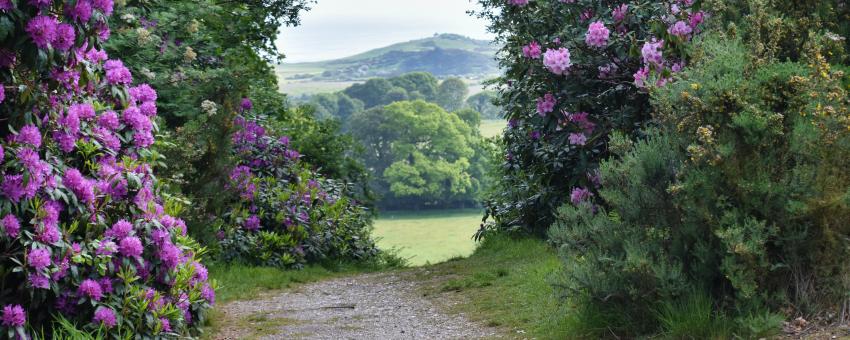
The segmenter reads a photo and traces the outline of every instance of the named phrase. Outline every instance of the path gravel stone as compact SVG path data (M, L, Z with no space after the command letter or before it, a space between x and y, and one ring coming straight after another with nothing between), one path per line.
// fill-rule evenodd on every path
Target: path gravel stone
M389 273L368 274L336 279L303 285L294 290L271 294L255 300L231 302L222 308L226 322L220 332L212 337L216 339L242 339L249 338L272 339L470 339L498 337L497 330L472 322L460 315L449 315L421 294L417 283L404 272L387 272Z

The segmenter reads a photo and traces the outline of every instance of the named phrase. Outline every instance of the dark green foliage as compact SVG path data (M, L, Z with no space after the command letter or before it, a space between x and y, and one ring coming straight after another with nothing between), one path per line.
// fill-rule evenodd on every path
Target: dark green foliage
M368 80L364 83L355 84L347 88L343 92L347 95L363 102L366 109L368 109L380 105L389 104L386 101L386 96L394 87L392 83L388 80L383 78L374 78Z
M599 197L604 206L562 206L550 234L564 260L565 275L558 285L569 296L625 312L629 326L636 323L646 328L621 327L622 334L663 331L670 336L724 337L725 327L738 336L757 337L778 327L777 317L764 309L790 308L803 315L830 310L842 316L850 283L847 277L850 252L850 207L845 199L850 179L844 170L850 165L850 125L845 74L827 63L815 45L804 54L812 56L808 65L753 58L747 44L721 35L704 41L705 58L679 81L653 93L659 129L651 131L646 139L633 143L622 137L613 137L610 147L618 156L600 164L603 184ZM655 317L651 312L657 305L663 306Z

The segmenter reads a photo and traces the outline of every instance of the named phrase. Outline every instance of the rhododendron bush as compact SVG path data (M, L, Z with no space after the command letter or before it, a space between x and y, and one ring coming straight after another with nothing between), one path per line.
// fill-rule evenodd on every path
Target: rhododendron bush
M214 289L199 258L203 251L186 233L185 223L177 217L181 206L162 197L150 163L159 156L149 148L154 144L157 93L148 84L134 84L134 77L122 61L110 58L101 47L110 34L108 24L113 5L111 0L73 1L0 1L0 107L2 114L0 153L0 296L2 334L27 339L30 331L50 330L56 317L70 322L85 331L106 330L112 335L173 336L191 334L203 321L205 312L215 301Z
M688 63L692 42L703 29L706 14L702 12L698 0L657 1L534 0L530 1L499 0L480 0L484 10L477 14L492 21L490 28L504 45L499 59L506 72L500 80L501 102L510 125L504 136L505 144L504 180L488 204L488 212L499 229L520 229L542 232L551 224L553 211L563 202L571 200L577 203L593 199L598 188L598 162L608 156L607 144L610 131L621 131L631 136L639 136L639 130L649 119L649 90L672 82Z
M288 137L270 135L262 124L262 118L251 111L251 102L245 98L242 106L243 114L237 117L233 124L239 129L232 137L237 165L231 172L227 187L232 199L231 207L218 222L222 226L217 235L221 242L222 255L224 260L283 267L301 267L304 263L328 260L372 260L379 254L371 236L371 214L362 206L347 196L348 191L343 183L322 177L301 160L301 154L292 148Z

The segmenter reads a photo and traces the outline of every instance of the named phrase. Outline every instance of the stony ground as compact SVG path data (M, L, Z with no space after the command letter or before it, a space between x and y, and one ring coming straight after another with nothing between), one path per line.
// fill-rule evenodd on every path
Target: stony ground
M433 301L434 297L424 297L417 281L411 279L412 272L398 271L354 276L307 284L293 290L269 294L255 300L233 302L222 307L223 321L218 333L213 335L213 339L244 339L248 338L273 339L468 339L501 337L498 330L472 322L461 315L448 314L444 311L446 305L451 305L452 301Z

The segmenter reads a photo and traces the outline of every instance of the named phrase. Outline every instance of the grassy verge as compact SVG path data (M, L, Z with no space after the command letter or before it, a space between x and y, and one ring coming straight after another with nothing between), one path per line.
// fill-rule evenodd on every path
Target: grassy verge
M560 263L553 249L540 240L532 239L515 240L505 237L493 236L485 240L470 258L457 259L421 269L415 274L417 279L425 283L425 293L438 302L443 301L451 311L464 314L468 318L499 328L520 338L557 339L570 338L571 320L559 305L549 278L560 268Z

